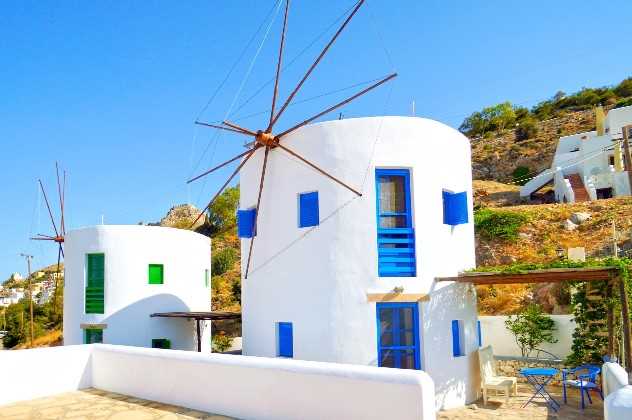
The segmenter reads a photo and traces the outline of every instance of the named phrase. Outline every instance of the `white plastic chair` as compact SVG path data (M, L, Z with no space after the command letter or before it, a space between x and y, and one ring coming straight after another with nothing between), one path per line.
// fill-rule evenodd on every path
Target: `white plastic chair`
M510 395L517 395L517 378L513 377L497 376L495 368L493 350L491 346L487 346L478 350L481 381L481 386L483 393L484 404L487 405L488 393L491 390L495 391L495 396L500 391L504 393L506 403L509 399Z

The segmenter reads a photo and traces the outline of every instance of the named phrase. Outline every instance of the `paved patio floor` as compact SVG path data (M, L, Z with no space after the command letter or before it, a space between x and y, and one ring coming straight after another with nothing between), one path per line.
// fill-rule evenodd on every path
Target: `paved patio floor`
M186 408L159 403L94 389L88 389L8 405L0 406L0 418L4 420L57 419L66 419L85 420L89 419L112 420L150 420L154 419L167 420L190 419L229 420L233 418L193 410Z
M591 406L586 400L586 409L581 410L578 390L572 389L568 391L568 404L563 404L561 387L547 387L547 391L561 404L561 408L557 413L548 407L541 399L537 402L533 402L523 409L523 404L533 395L533 389L523 384L519 384L518 391L518 396L510 398L509 402L505 403L504 396L496 397L492 396L485 407L481 399L471 406L457 409L441 411L437 415L437 420L485 420L489 419L516 420L562 419L569 420L603 419L603 403L597 394L591 393L593 403Z

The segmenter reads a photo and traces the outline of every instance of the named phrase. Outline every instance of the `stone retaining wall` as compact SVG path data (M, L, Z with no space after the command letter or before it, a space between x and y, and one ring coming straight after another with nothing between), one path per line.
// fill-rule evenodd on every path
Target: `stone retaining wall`
M561 369L568 367L560 360L546 360L531 358L521 358L502 356L496 356L495 358L496 370L498 375L503 376L517 377L519 383L525 383L527 382L524 376L520 375L519 370L526 367L539 367L554 368L560 371L550 382L551 385L561 385Z

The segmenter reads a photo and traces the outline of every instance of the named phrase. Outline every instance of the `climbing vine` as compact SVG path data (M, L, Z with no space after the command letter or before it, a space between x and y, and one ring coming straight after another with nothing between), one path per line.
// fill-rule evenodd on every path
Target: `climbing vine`
M607 330L607 315L609 307L613 309L614 315L615 345L615 353L619 354L616 343L621 341L620 326L621 322L619 288L615 285L609 290L607 281L584 282L580 281L570 281L571 291L571 304L576 326L573 336L572 350L566 361L570 365L579 365L585 363L600 363L607 350L608 341ZM505 266L479 267L471 271L484 272L496 272L508 274L525 273L534 270L561 268L582 268L617 267L619 277L623 280L628 297L632 303L632 279L629 271L632 266L632 259L611 257L602 259L592 259L582 262L563 260L546 263L517 263Z

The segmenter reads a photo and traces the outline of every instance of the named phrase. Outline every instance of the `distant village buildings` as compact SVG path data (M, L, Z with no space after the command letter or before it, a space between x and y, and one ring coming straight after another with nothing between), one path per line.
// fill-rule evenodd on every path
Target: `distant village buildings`
M528 197L547 185L553 184L556 201L570 203L595 200L614 197L631 195L630 179L625 167L625 148L622 141L624 127L632 125L632 106L609 110L607 117L601 107L596 108L596 130L560 137L551 167L527 182L520 190L521 197Z

